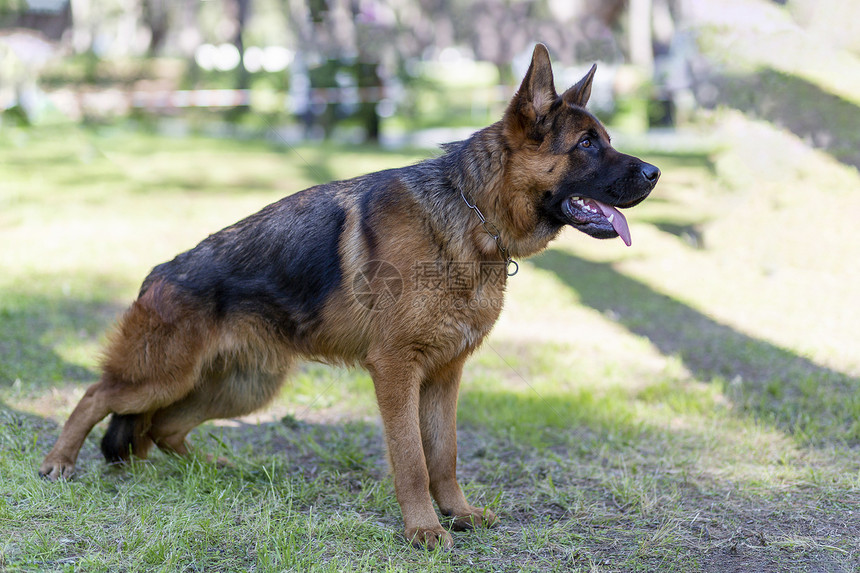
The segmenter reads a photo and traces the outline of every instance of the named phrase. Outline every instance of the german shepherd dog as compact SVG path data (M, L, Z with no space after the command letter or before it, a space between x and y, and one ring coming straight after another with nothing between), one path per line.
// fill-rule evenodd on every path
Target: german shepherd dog
M635 206L649 195L660 175L659 168L613 149L604 126L586 109L595 69L559 96L555 90L548 50L538 43L524 79L501 120L460 142L448 144L440 156L409 166L316 186L285 198L203 240L198 246L153 269L108 341L100 380L86 390L38 472L51 480L71 477L82 442L97 422L113 414L101 446L107 461L144 457L153 444L166 451L185 455L187 433L206 420L239 416L261 408L275 396L297 358L363 366L372 375L407 540L420 547L452 546L452 538L433 509L433 499L456 531L495 524L493 511L468 504L456 478L456 412L459 386L465 360L479 346L499 316L512 259L539 253L567 224L593 237L631 239L627 223L618 209Z

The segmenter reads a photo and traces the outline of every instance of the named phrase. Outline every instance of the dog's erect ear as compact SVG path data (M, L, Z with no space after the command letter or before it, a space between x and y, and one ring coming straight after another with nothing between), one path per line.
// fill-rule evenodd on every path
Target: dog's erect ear
M565 103L578 106L584 108L590 98L593 78L598 65L594 64L586 75L578 82L563 93L562 98Z
M505 116L505 120L509 127L515 127L524 131L528 136L533 137L538 136L534 130L536 122L548 113L552 105L558 97L554 85L552 69L548 49L542 44L537 44L534 49L531 63L520 87L511 102Z
M534 49L531 63L515 98L520 101L521 109L530 103L536 117L545 115L554 101L558 96L555 90L549 53L545 45L537 44Z

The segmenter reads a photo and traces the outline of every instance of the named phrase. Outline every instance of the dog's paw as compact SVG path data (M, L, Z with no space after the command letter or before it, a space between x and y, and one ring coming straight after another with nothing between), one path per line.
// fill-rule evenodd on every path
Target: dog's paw
M75 474L75 465L72 460L62 457L55 458L46 458L40 467L38 472L40 476L51 481L56 481L62 479L69 479Z
M452 529L456 531L461 531L470 530L479 527L494 527L499 521L494 512L486 508L474 507L470 507L469 511L461 514L453 515Z
M450 549L453 545L453 539L451 535L440 526L432 528L410 528L405 530L405 535L414 548L432 550L440 546L444 549Z

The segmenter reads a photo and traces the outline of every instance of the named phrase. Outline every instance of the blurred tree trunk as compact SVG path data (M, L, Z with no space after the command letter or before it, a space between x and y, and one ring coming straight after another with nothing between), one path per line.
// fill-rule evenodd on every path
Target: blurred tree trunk
M240 57L240 62L238 69L237 87L240 89L247 89L250 84L250 76L244 64L244 38L243 38L245 26L249 15L251 0L236 0L236 6L237 12L236 14L237 28L233 43L237 49Z
M202 36L200 29L199 9L200 3L195 0L183 0L177 4L176 25L180 31L180 39L177 43L180 52L187 61L187 79L189 87L196 88L199 80L201 71L195 60L195 53L202 41Z
M154 57L159 54L165 42L169 28L169 12L166 0L144 0L142 7L143 20L149 29L151 34L147 53L147 57Z
M650 77L653 71L654 59L652 41L652 29L651 22L652 0L629 0L629 24L628 28L630 57L631 63L641 68Z
M91 4L91 0L70 0L72 24L72 44L75 52L81 54L90 51L92 47L93 35L93 28Z
M363 95L359 109L359 113L365 130L365 141L375 143L379 143L380 131L380 118L377 109L377 101L373 98L367 98L367 101ZM363 62L359 61L357 65L357 83L360 93L364 94L376 91L381 94L381 86L382 82L378 72L379 62Z
M239 54L239 64L237 68L237 74L236 87L244 91L250 87L250 75L245 65L244 34L246 23L249 15L251 0L235 0L236 18L236 31L232 42ZM250 111L250 105L247 104L243 105L238 105L229 110L225 115L228 121L238 121Z

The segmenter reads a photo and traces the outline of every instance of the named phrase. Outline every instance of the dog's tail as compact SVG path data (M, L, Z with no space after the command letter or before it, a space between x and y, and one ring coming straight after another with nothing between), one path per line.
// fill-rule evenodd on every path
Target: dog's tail
M108 428L101 442L101 450L106 460L110 463L114 463L128 461L131 456L145 458L153 442L147 432L150 424L151 413L131 414L119 414L113 413Z

